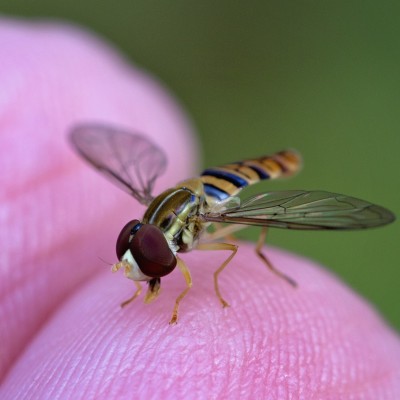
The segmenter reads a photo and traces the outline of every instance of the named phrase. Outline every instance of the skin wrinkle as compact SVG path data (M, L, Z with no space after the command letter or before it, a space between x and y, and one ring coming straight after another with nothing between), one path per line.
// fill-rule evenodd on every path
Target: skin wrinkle
M329 369L328 360L322 356L322 351L323 345L328 339L321 339L321 335L319 335L319 332L326 332L326 330L319 331L318 329L321 325L320 320L316 320L315 326L312 334L312 338L311 342L313 350L311 359L309 365L319 365L319 368L313 368L314 376L316 377L315 382L310 380L310 387L314 390L312 391L317 391L318 387L314 385L320 386L327 382L327 378Z
M62 247L72 240L76 240L75 236L79 236L81 230L81 234L85 234L85 227L82 227L78 219L74 222L69 222L64 217L60 217L55 221L53 215L50 220L54 222L56 227L61 227L69 233L73 233L73 235L64 237L57 241L53 240L59 235L54 235L51 230L47 235L41 236L41 240L36 241L40 244L40 247L32 247L32 242L31 238L37 236L35 230L28 232L24 229L23 232L26 236L26 240L22 241L26 243L25 248L30 256L12 254L12 258L14 262L21 263L34 262L36 265L39 260L48 261L48 257L52 257L52 254L57 254ZM21 271L17 276L13 273L11 282L15 285L21 284L19 279L31 280L37 274L38 268L27 268ZM7 291L11 281L9 280L3 282L5 286L2 288L0 301L9 293ZM72 182L71 176L71 187L65 187L66 183L64 179L55 190L60 190L63 188L68 190L73 188L77 184ZM42 205L43 200L41 197L33 196L23 200L26 203L32 202L32 199ZM25 224L26 227L33 229L40 225L39 221L33 220ZM11 223L15 230L18 230L19 224L15 223ZM21 214L17 211L16 216L12 221L13 222ZM17 206L14 201L13 208L15 210ZM104 212L107 212L107 208L111 208L110 206L104 208ZM49 207L49 211L53 212L53 207ZM90 217L92 213L88 210L88 216ZM36 191L42 192L42 187ZM25 207L21 206L21 212ZM50 191L46 187L45 191ZM92 218L95 219L94 213ZM59 208L63 208L60 204ZM51 248L49 249L50 244Z
M114 351L112 350L107 351L105 348L102 353L106 357L101 357L101 354L93 354L92 358L97 359L97 363L90 366L90 376L86 376L82 373L79 375L86 377L89 383L86 387L82 394L82 398L94 398L95 394L97 388L101 387L103 381L105 376L110 371L104 371L106 370L99 367L103 364L108 364L111 371L112 365L111 361L114 356ZM72 381L79 382L79 376L78 379ZM89 364L91 360L89 358L87 362Z
M223 351L224 357L222 360L221 365L222 367L227 361L223 362L228 358L224 354L228 354L229 362L227 366L227 372L225 373L224 369L221 368L221 376L223 376L227 379L223 379L222 382L236 382L236 386L242 387L242 390L244 390L248 384L248 380L246 378L246 374L247 370L246 365L249 365L245 358L246 351L246 347L241 345L245 343L244 342L245 338L240 336L236 334L235 336L229 336L226 344L228 345L227 352ZM229 391L229 387L225 384L223 391ZM239 324L239 331L241 327Z
M36 173L31 175L23 184L10 186L6 186L4 194L6 198L12 202L17 199L21 196L36 192L38 188L43 182L47 182L56 181L60 179L60 177L67 173L73 174L73 173L78 171L77 165L72 168L67 164L64 165L56 164L54 168L42 171L39 175ZM9 169L7 166L5 170Z
M277 357L274 361L273 359L271 364L277 366L272 368L268 375L272 386L272 382L280 381L281 382L285 382L285 384L281 386L280 392L277 393L278 398L285 398L280 396L286 396L286 391L283 390L283 388L286 384L284 377L285 373L282 369L281 365L285 365L288 358L288 354L284 346L280 346L279 344L283 338L287 336L284 333L284 329L287 329L289 320L286 315L283 315L278 312L272 314L279 316L274 319L275 323L273 330L268 333L269 342L278 343L278 346L274 346L272 353L277 353ZM273 306L276 302L280 303L279 297L276 299L272 299ZM275 348L281 348L281 351L276 351ZM281 306L277 306L277 310L281 308ZM290 307L290 302L285 305L289 305ZM287 284L283 282L285 285ZM268 384L265 386L269 386Z
M95 348L97 348L99 344L103 342L104 338L108 337L107 333L107 329L111 329L107 320L104 320L101 324L102 328L100 330L103 336L96 337L96 341L93 341L90 337L90 331L88 331L87 338L80 344L77 346L82 350L78 351L75 349L75 353L82 354L93 354L89 351L88 353L87 351L89 347L95 345ZM61 371L60 377L63 381L67 378L67 380L72 378L75 373L77 372L76 369L78 367L82 369L82 372L86 370L85 366L78 362L75 363L75 368L69 368L69 372L67 367L68 363L66 362L64 368L67 368L67 376ZM54 388L57 388L61 381L55 385ZM93 371L93 369L96 370L96 368L91 367L89 370ZM96 318L96 322L98 323L102 322L97 319ZM90 362L89 358L86 362ZM106 349L109 347L107 345ZM74 351L71 352L74 353ZM79 379L76 380L79 381Z
M292 329L293 331L293 333L290 333L290 330L286 330L285 335L281 335L283 334L278 332L278 333L276 338L272 337L272 341L276 341L277 340L283 336L283 340L290 340L290 335L294 334L296 333L296 329ZM293 353L296 354L298 353L294 351ZM309 338L306 338L306 342L308 339ZM287 314L290 315L290 313ZM284 337L287 336L287 338Z
M265 376L267 376L268 371L272 368L271 362L270 361L270 357L268 357L268 352L264 357L256 350L260 350L255 348L256 354L256 359L254 360L254 364L256 368L256 374L255 381L253 387L253 391L255 386L264 384ZM259 348L264 349L268 349L268 342L267 335L262 335L261 340L261 344L260 342ZM258 364L258 369L257 367Z
M304 386L308 386L311 382L307 373L308 366L315 365L313 361L315 358L315 349L314 351L315 342L312 336L312 332L308 332L303 329L299 326L297 330L300 335L300 339L298 341L298 349L297 353L301 356L296 358L296 369L294 369L298 371L298 384L297 386L298 396L300 399L304 388ZM300 324L301 319L300 314L304 316L304 320L307 320L306 313L303 306L302 308L300 305L300 309L294 313L293 318L296 323Z
M119 349L117 341L110 355L114 358L114 360L110 357L112 363L107 373L104 373L102 377L103 381L103 387L99 387L99 389L97 392L99 396L103 396L106 398L111 398L113 397L118 398L118 392L115 388L111 383L116 375L119 379L123 379L128 376L132 366L126 363L127 365L125 368L123 361L123 355ZM93 392L92 399L95 395L95 387L101 385L96 385L91 388L91 392ZM87 392L85 397L89 397L89 393ZM118 358L116 361L115 358L118 354Z
M140 353L145 352L143 356L147 359L150 364L156 362L156 358L157 347L154 341L154 336L151 335L145 336L143 341L140 345L135 343L135 338L139 332L132 330L126 341L122 341L120 337L119 341L117 336L115 339L115 343L117 343L118 348L124 349L128 347L129 351L121 351L120 356L120 365L126 365L123 370L125 371L128 369L136 367L138 375L142 373L144 368L137 360L137 357L140 357ZM120 332L120 335L127 330L127 325L124 325ZM121 320L126 321L121 314ZM164 351L160 347L160 352ZM137 329L138 331L143 328L141 326L140 329ZM125 348L125 342L128 345ZM121 310L122 313L125 310Z
M289 371L295 371L295 374L287 373L287 379L288 393L290 393L294 396L298 395L299 381L301 381L300 371L299 364L303 353L299 351L302 349L302 341L297 339L293 345L294 351L292 352L288 351L288 359Z
M212 340L210 342L210 357L212 361L212 365L210 366L209 377L209 386L215 388L215 392L220 394L226 391L226 384L224 380L220 379L222 373L225 371L227 378L229 382L232 371L232 367L231 363L226 364L221 354L219 347L220 340L217 329L212 329L211 336ZM203 336L204 338L203 343L203 347L206 348L207 344L207 337ZM229 356L231 359L231 353L229 348L225 350ZM207 324L212 328L214 328L212 320ZM231 334L235 333L230 330ZM201 360L201 357L198 358Z
M284 335L280 334L278 340L278 345L280 349L279 353L280 363L277 369L278 374L277 379L279 383L279 387L278 392L280 398L287 398L289 390L287 379L288 374L291 373L287 369L289 365L289 354L293 346L291 342L284 340Z
M344 387L348 386L350 388L354 388L355 385L359 385L363 386L365 385L372 380L371 378L371 372L367 375L360 375L359 372L360 372L359 367L355 372L356 372L356 374L355 378L359 378L352 381L348 381L347 383L342 381L340 382L344 384ZM378 359L377 361L376 359L376 365L380 365L381 364ZM363 351L369 351L369 350L373 351L373 347L372 349L366 349ZM349 351L351 351L351 345L348 345ZM363 356L363 353L359 353L360 358L361 357ZM358 354L355 354L355 359L357 359L358 355ZM372 376L376 376L377 375L372 375ZM343 345L343 341L341 344ZM355 350L358 351L358 349ZM373 373L376 374L376 372Z
M33 379L29 382L29 386L27 388L27 393L32 393L39 388L38 381L38 379ZM40 370L45 370L46 366L50 365L51 359L47 359L45 363L40 364L34 373L38 374ZM55 371L50 370L50 372L45 375L45 379L46 379L43 385L45 387L55 374Z
M120 348L125 348L123 347L129 348L128 343L135 343L132 340L136 332L132 332L128 338L127 336L127 341L126 345L122 333L126 330L126 326L116 326L111 328L115 334L113 337L110 337L111 343L115 343L114 350L112 356L115 357L115 353L119 354L119 363L113 362L114 370L118 372L117 365L121 363L124 356L124 352L121 353L117 351ZM140 349L134 349L130 348L130 352L140 352ZM122 321L124 316L122 314L118 321L118 325ZM149 348L148 344L144 342L143 349ZM111 371L108 371L107 375L110 375ZM99 356L99 361L103 358ZM141 370L136 373L141 374ZM104 335L107 337L110 335ZM151 359L148 360L151 362Z
M39 275L32 275L32 277L25 282L26 287L20 288L15 293L15 297L21 296L21 292L25 298L24 302L25 304L27 296L28 297L39 299L43 297L39 296L28 296L29 291L39 294L43 291L47 291L47 288L52 286L47 284L46 285L45 276ZM36 324L32 319L33 329L40 330L40 326L41 328L47 319L52 313L49 309L43 316L41 321L37 321ZM22 309L20 313L21 317L19 325L23 322L25 326L29 326L27 323L27 317L25 311ZM56 301L53 300L51 306L55 307L62 302L65 297L71 291L66 291L63 296ZM10 310L13 306L13 304L18 303L18 300L12 300L9 294L8 300L5 304L9 304ZM44 282L39 286L36 282L40 281ZM54 257L50 257L53 259L53 264L56 264L56 260L54 260ZM54 253L58 255L57 249L54 249ZM90 274L86 274L88 279L90 276ZM14 357L18 357L17 353ZM46 302L43 298L43 302L46 303ZM39 308L37 304L36 307ZM23 333L27 331L22 331Z
M324 343L321 343L319 347L320 351L319 356L319 358L322 363L322 365L326 365L329 372L326 378L327 379L322 379L323 374L322 372L321 378L321 382L325 382L327 385L331 385L335 378L336 374L335 375L335 370L330 367L330 364L332 363L331 350L330 352L331 347L333 350L333 354L335 354L336 348L336 343L332 342L331 338L327 337Z
M256 369L255 384L258 379L259 385L263 385L263 382L268 373L273 367L267 352L267 354L263 354L259 352L261 348L269 349L269 332L265 332L260 331L254 326L251 330L252 333L251 337L252 341L252 348L249 352L255 354L252 362ZM264 318L259 313L255 315L255 319ZM246 376L247 381L251 382L250 376ZM250 319L250 324L252 323Z
M157 369L157 373L163 376L168 376L168 372L170 371L169 362L163 363L164 355L168 353L168 348L173 344L168 341L161 343L161 349L157 344L159 340L158 335L155 334L147 338L147 343L144 344L139 351L141 353L148 348L148 343L151 339L151 344L150 348L152 349L151 358L148 357L148 355L139 354L139 358L140 357L146 360L146 364L153 365L160 365ZM184 356L182 361L180 362L180 366L172 371L175 373L169 379L169 384L167 380L167 387L173 385L175 379L180 376L184 376L186 372L182 370L183 366L186 366L186 369L190 369L190 363L188 366L189 358L188 361L185 357L184 344L177 343L178 347L175 352L177 355L181 354ZM166 323L163 330L166 331L160 336L166 336L168 339L168 326L165 327ZM144 368L142 372L146 371L144 366ZM145 385L144 381L141 385Z
M237 380L242 388L241 390L243 393L246 389L251 391L251 387L254 383L252 377L250 377L248 373L248 369L252 369L252 365L254 365L254 358L253 354L257 352L257 348L259 348L259 342L261 338L259 334L252 329L249 329L249 335L244 335L238 340L238 344L233 346L240 355L240 362L238 366L239 372ZM249 316L244 316L240 325L239 325L241 329L246 329L246 326L251 326L251 321L249 321ZM249 364L249 368L244 367Z
M82 398L86 398L91 387L98 387L98 381L96 385L96 379L100 380L99 373L105 373L99 367L102 362L107 363L107 359L110 359L114 354L113 350L109 350L113 347L109 345L111 339L109 333L114 329L112 325L107 324L101 331L104 335L96 337L96 341L88 340L86 344L82 346L78 353L84 354L88 354L83 364L71 371L70 380L74 382L79 382L83 379L91 383L91 386L87 385L85 389L82 393ZM103 348L101 348L100 344L104 344ZM99 347L101 349L99 353L97 353Z
M231 381L231 377L235 376L235 372L238 371L237 360L238 362L238 351L235 347L235 342L238 348L240 344L236 342L237 335L237 331L230 330L230 334L225 336L223 341L222 339L222 335L218 333L217 326L213 326L212 335L213 339L212 344L214 349L212 358L213 362L213 370L212 368L213 379L212 386L217 386L216 391L218 393L225 393L228 389L226 382ZM219 304L217 305L224 314L224 321L226 316L226 309L223 309ZM238 328L240 331L240 324ZM230 362L227 362L228 358ZM224 376L227 379L223 379ZM241 320L239 324L243 321Z
M301 307L297 312L295 316L296 320L299 324L299 332L304 338L305 343L308 344L307 349L312 349L306 353L309 357L308 362L303 366L307 369L314 365L319 365L321 362L323 366L325 362L323 357L319 355L324 343L328 342L327 334L328 330L322 318L320 318L315 314L313 304L308 302L306 298L305 302L300 303ZM304 335L306 331L301 326L302 320L307 321L313 321L313 323L307 326L311 328L309 332L307 332L305 337ZM313 368L314 376L319 376L318 368ZM321 374L323 374L323 368L321 368ZM312 386L312 381L308 383ZM307 385L305 381L303 385Z
M308 341L299 341L298 349L298 354L301 354L296 364L297 369L298 373L298 378L292 385L293 390L296 394L295 396L300 399L305 397L303 396L304 390L304 386L306 386L310 383L307 374L307 369L303 366L311 364L306 361L308 354L307 347Z
M59 360L60 358L58 349L59 349L63 341L63 335L57 335L54 338L57 340L53 342L47 342L45 346L40 346L38 350L30 357L29 361L33 363L36 359L39 359L44 356L48 354L52 354L52 358L46 359L42 364L41 362L38 368L37 367L36 374L40 369L46 371L47 366L51 364L54 360ZM48 381L52 381L52 376L61 371L61 367L58 372L50 368L47 369L50 372L45 375ZM61 354L63 362L67 360L64 354ZM36 380L32 380L32 385L36 384ZM64 364L65 363L61 362L62 368L64 368ZM28 347L26 351L30 351ZM34 342L31 344L33 345L36 343Z
M31 388L33 393L44 390L41 388L48 388L47 394L48 398L59 398L58 392L62 392L68 389L68 381L62 373L57 376L57 372L50 369L51 373L47 376L47 380L44 385L39 385L37 380L35 380L36 387ZM61 360L68 362L68 358L61 354ZM71 367L71 372L75 366L79 363L79 360L74 360L76 364ZM46 365L42 366L44 374L46 370ZM59 372L65 371L65 367L59 370ZM31 390L27 390L28 394Z
M55 352L52 360L58 360L61 355L63 362L61 362L61 367L57 372L57 376L55 370L49 368L52 373L49 379L50 382L53 378L54 375L55 384L50 387L49 398L52 398L53 393L57 388L57 391L62 390L63 387L65 387L65 383L72 376L74 372L76 367L80 364L80 359L73 359L73 364L72 366L67 363L70 361L69 352L65 358L63 353L60 355L57 347L55 347ZM46 371L45 365L42 365L41 368L43 372ZM80 344L78 344L78 347L82 347L84 345L84 341ZM60 346L62 343L62 336L59 341ZM56 396L56 393L53 395Z

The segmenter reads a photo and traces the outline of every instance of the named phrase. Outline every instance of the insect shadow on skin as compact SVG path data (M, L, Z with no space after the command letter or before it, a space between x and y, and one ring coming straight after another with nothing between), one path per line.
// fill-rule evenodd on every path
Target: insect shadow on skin
M152 193L155 181L166 170L167 162L166 154L146 137L103 125L87 124L75 127L70 133L70 141L78 154L147 208L141 221L134 219L126 224L117 238L116 253L119 261L112 266L113 273L123 268L126 277L134 281L136 290L132 297L122 303L122 308L140 296L142 290L141 281L147 282L148 287L144 300L148 304L158 297L162 278L178 267L186 281L186 286L176 299L170 323L177 323L179 305L192 286L190 270L178 255L193 250L228 250L230 254L214 273L214 289L223 308L229 305L222 295L219 286L219 276L235 255L238 245L217 241L228 238L235 232L248 226L261 226L261 233L255 249L258 256L271 271L295 287L295 281L274 267L262 250L268 227L305 230L345 230L371 228L387 224L395 220L394 214L384 208L350 196L323 191L296 190L268 192L251 197L241 202L237 194L244 188L264 180L291 176L301 169L301 156L294 150L285 150L276 153L204 170L200 176L186 180L154 197ZM212 224L215 231L209 232Z

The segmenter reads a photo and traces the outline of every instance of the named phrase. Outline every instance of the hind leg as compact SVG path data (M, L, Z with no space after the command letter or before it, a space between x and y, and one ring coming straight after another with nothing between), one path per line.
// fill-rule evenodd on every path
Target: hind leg
M268 268L275 274L286 281L287 282L293 287L297 287L297 283L294 280L277 269L274 266L262 251L262 248L265 243L266 236L267 232L267 227L263 227L260 234L255 250L257 254L263 261Z

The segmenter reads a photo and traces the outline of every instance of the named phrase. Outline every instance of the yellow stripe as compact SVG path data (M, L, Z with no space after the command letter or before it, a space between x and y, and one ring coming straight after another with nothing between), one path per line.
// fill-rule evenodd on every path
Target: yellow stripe
M234 164L229 164L222 166L223 167L214 168L215 170L219 170L231 173L245 180L250 184L258 182L260 180L258 175L255 171L248 167L244 165Z
M225 180L221 179L212 176L204 175L206 176L201 176L201 179L203 183L211 184L212 185L224 191L230 195L231 196L232 196L239 192L241 188L238 188L231 183Z
M255 183L259 181L260 181L259 175L252 169L249 167L245 165L241 165L243 166L240 166L240 171L246 178L249 182L251 184Z
M275 178L281 176L283 171L281 167L276 161L271 158L268 158L260 160L261 165L270 176L271 178Z
M249 180L248 176L245 175L239 172L238 169L240 168L239 164L228 164L219 167L215 167L211 169L214 171L221 171L229 173L237 176L247 181Z
M294 172L300 169L301 165L301 158L299 154L293 151L283 151L279 153L278 152L277 157L279 157L279 160L284 162L285 165L290 172Z

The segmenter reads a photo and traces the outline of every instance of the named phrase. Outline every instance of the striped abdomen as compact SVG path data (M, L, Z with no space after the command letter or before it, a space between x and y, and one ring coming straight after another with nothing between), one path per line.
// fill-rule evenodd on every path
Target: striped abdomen
M285 150L272 155L263 156L256 159L246 160L204 170L200 178L204 185L206 195L219 201L224 200L229 197L237 195L240 190L245 187L266 179L273 179L292 175L300 169L301 165L301 157L295 150Z

